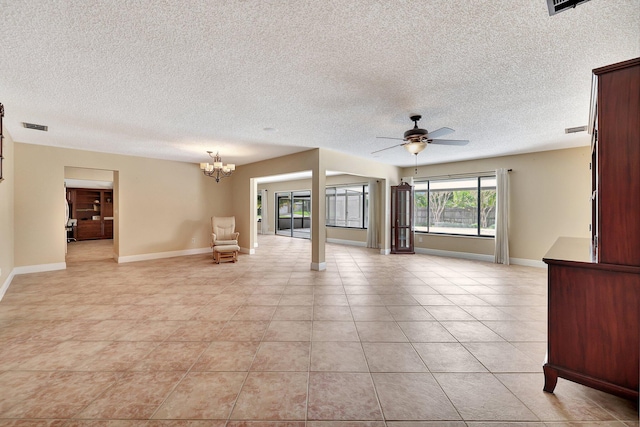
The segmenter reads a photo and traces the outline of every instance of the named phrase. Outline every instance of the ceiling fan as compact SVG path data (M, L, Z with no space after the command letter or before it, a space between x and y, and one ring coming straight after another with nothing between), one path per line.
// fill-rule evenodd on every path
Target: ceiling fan
M402 143L395 145L372 152L371 154L373 154L393 148L403 146L406 150L415 155L416 155L425 149L427 144L456 145L460 146L468 144L469 140L460 140L438 139L437 138L454 132L452 128L443 127L431 132L418 127L418 122L422 116L420 115L410 115L410 120L414 122L414 127L411 129L404 132L404 138L378 137L376 138L385 139L392 139L405 141Z

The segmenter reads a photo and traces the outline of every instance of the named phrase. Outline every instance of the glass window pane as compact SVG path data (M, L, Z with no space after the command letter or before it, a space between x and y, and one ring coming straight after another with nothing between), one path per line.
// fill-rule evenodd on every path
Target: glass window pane
M495 236L495 228L496 180L495 176L465 178L416 182L414 188L414 217L415 231L461 235L470 235Z
M416 185L414 191L414 225L415 231L428 232L428 218L429 220L428 211L428 194L427 185L425 184L423 185Z
M331 226L335 225L336 207L335 188L327 187L326 190L326 212L325 219L326 225Z
M430 226L429 229L430 232L446 232L445 225L446 224L444 214L446 207L451 197L451 191L441 190L439 191L431 190L429 194L429 214L428 221Z
M367 212L364 210L366 206L365 194L362 189L368 186L359 185L355 186L351 186L327 187L325 191L326 195L326 224L331 226L364 228L367 220Z
M365 191L364 198L364 228L368 228L369 215L368 211L369 201L368 186L364 186L364 193Z
M339 188L336 197L336 214L335 225L338 226L342 226L342 227L346 226L346 197L343 190L341 192Z
M285 196L281 195L283 193L276 193L276 197L278 205L278 218L276 226L276 232L278 233L282 230L291 230L291 201L287 192Z
M496 195L496 177L482 177L480 180L480 234L486 236L495 236Z
M477 197L478 199L477 178L462 179L430 181L429 204L429 232L468 235L477 235L478 220Z
M282 218L287 218L291 216L291 209L290 200L285 198L279 198L279 216Z
M362 227L362 204L361 191L356 191L348 189L346 194L347 202L347 227Z

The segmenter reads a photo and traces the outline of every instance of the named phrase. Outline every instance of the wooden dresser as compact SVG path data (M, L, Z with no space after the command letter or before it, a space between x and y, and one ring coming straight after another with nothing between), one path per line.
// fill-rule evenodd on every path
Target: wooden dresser
M599 263L591 260L589 238L559 238L543 259L548 265L548 346L547 359L544 365L545 391L553 392L559 376L604 391L630 398L638 398L640 343L639 311L640 307L640 267Z
M548 265L548 344L547 359L544 365L545 391L553 392L560 377L627 398L638 399L639 394L640 324L640 58L594 70L594 135L592 147L592 239L559 238L543 259Z

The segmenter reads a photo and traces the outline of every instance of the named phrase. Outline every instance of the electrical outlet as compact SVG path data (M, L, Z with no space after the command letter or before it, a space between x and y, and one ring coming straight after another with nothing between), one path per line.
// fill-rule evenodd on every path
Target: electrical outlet
M195 244L196 243L196 239L194 238L192 238L191 241L192 244Z
M418 238L418 242L421 243L422 243L422 236L419 236Z

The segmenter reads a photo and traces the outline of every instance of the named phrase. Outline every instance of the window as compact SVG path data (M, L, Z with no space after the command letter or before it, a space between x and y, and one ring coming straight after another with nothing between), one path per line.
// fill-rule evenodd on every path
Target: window
M262 217L262 196L260 192L257 196L257 205L256 203L257 211L257 217L258 221L261 221Z
M496 188L496 176L480 176L479 177L439 180L431 180L416 182L414 192L415 231L432 233L477 236L495 236Z
M349 186L326 187L326 225L329 226L353 228L368 228L368 185L351 185Z

